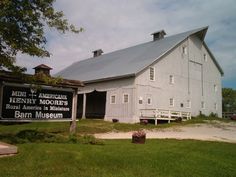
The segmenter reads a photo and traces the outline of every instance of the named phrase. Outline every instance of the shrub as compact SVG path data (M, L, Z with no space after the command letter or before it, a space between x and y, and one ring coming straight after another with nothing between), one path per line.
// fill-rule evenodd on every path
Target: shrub
M83 136L82 136L81 140L83 144L87 144L98 145L104 145L104 142L98 139L97 139L92 135L85 135Z
M211 112L209 116L210 117L214 118L218 118L218 114L216 113Z
M234 114L229 118L232 120L236 121L236 114Z
M67 141L67 139L63 136L50 133L43 132L35 130L23 130L15 134L1 134L0 136L0 140L10 143L15 144L32 143L37 143L41 142L46 143L63 143Z
M71 143L77 143L78 141L76 135L72 134L74 135L69 135L69 139L68 142Z

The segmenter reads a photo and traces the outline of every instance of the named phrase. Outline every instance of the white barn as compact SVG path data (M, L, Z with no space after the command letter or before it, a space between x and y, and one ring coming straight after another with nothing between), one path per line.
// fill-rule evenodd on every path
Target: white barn
M94 51L94 57L74 63L60 72L56 75L68 79L84 81L85 86L78 91L78 117L89 118L103 118L106 120L119 119L120 122L127 122L131 123L138 122L141 117L158 117L158 110L178 111L184 114L184 112L190 112L192 116L196 116L201 113L207 115L214 113L221 117L222 111L221 78L224 73L204 41L208 27L201 28L165 37L165 31L163 30L153 33L153 39L152 41L106 54L103 54L101 49Z

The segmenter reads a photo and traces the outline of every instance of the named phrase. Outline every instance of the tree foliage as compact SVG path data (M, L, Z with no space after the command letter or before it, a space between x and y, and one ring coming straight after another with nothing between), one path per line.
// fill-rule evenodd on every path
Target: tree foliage
M231 88L224 88L222 89L222 93L223 101L222 99L223 105L223 112L235 112L236 110L236 90L234 90Z
M56 0L0 0L0 65L0 69L2 70L6 69L11 71L22 72L26 69L15 65L15 60L17 53L21 52L21 53L39 57L49 57L50 53L46 50L45 45L47 41L45 34L45 24L49 27L57 29L59 32L64 33L67 31L78 33L84 29L80 28L79 30L75 28L72 24L69 24L62 11L56 11L53 6Z

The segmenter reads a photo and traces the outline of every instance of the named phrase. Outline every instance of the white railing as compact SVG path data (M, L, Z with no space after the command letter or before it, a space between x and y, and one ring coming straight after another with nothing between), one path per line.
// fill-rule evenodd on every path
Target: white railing
M235 116L236 112L222 112L222 117L225 118L230 119L234 114Z
M172 110L158 109L140 109L140 119L153 119L155 120L155 124L157 124L157 120L168 120L169 124L171 120L176 120L178 118L182 118L182 120L187 120L191 119L191 112L177 111Z

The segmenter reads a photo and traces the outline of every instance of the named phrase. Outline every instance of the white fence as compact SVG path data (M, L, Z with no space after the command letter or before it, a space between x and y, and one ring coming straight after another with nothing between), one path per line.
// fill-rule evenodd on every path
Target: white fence
M224 118L230 119L233 115L236 115L236 112L223 112L222 115L223 119Z
M169 124L171 120L172 121L173 121L179 118L182 118L182 120L187 120L191 119L191 112L175 111L171 110L159 109L140 109L140 119L150 119L155 120L155 125L157 125L157 120L167 120Z

